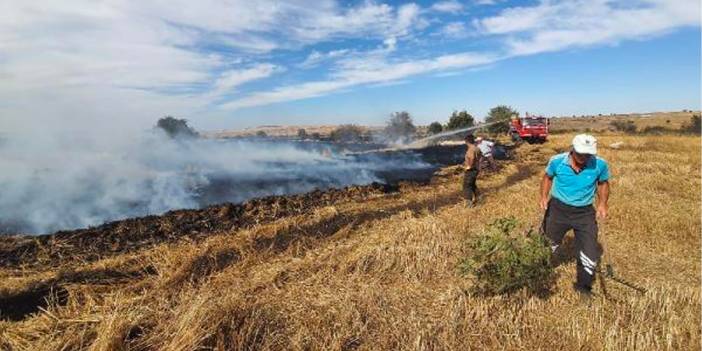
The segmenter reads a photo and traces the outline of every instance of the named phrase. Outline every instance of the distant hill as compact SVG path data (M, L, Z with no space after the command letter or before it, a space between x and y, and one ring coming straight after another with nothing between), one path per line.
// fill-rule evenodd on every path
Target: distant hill
M601 132L613 130L612 122L617 120L624 121L632 121L635 126L640 130L649 127L663 127L677 130L681 128L684 124L689 123L693 114L699 115L700 111L690 111L687 110L678 112L662 112L619 114L608 114L581 116L573 116L557 117L551 118L550 130L553 132L580 131L585 132Z
M318 132L321 137L328 137L339 125L264 125L260 126L238 130L226 130L206 132L202 133L205 137L214 138L230 138L255 136L262 132L271 137L297 137L299 129L304 129L308 136ZM384 127L376 126L359 126L362 130L373 132L382 130Z

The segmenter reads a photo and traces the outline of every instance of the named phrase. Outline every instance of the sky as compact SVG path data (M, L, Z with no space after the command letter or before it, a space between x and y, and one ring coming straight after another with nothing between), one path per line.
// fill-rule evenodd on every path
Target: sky
M0 133L25 130L148 128L165 114L187 119L199 130L235 129L260 125L283 124L291 125L355 123L381 126L393 111L408 110L418 125L447 120L453 110L466 109L480 120L494 105L507 104L522 112L556 115L664 111L700 108L700 2L696 0L555 0L521 1L494 0L384 1L290 0L156 0L146 1L104 0L30 1L0 0Z

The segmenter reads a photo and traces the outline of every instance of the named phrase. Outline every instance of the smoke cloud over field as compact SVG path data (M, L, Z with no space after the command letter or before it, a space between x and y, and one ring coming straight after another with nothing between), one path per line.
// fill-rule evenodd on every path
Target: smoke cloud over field
M48 233L52 231L98 225L107 221L151 214L159 214L172 209L193 208L224 201L239 202L253 197L304 192L317 188L337 187L381 181L376 171L417 169L429 166L409 154L389 160L370 157L356 158L332 151L333 145L307 146L259 141L196 139L179 141L168 138L161 131L150 131L123 137L95 137L85 134L66 134L43 137L39 140L9 136L0 136L0 233Z

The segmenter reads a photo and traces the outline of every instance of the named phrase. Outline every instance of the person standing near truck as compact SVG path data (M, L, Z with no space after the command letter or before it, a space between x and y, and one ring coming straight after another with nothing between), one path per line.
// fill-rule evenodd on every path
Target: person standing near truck
M581 134L574 137L571 150L554 156L550 159L541 182L540 207L546 211L543 224L544 233L551 242L553 253L559 247L566 232L573 229L575 234L577 257L577 270L574 288L583 299L590 299L592 286L601 252L597 241L598 229L597 219L605 220L608 212L609 182L610 176L608 163L597 155L597 140L591 135ZM597 193L596 207L592 206Z
M490 170L494 172L497 168L494 158L493 153L494 142L488 140L481 137L476 137L476 146L480 149L483 159L487 164Z
M463 190L465 198L467 202L467 207L471 208L476 206L477 202L478 194L477 186L476 182L479 171L479 167L481 156L480 150L475 143L475 138L473 134L468 134L465 138L466 146L467 146L464 163L464 168L465 170L463 182Z

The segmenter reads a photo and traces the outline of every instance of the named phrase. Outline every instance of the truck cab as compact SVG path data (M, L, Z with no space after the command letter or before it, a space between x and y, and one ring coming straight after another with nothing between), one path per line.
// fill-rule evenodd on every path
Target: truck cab
M549 119L542 116L531 116L527 114L526 116L522 117L516 116L512 116L509 133L514 142L523 140L532 143L542 143L546 141L548 136L548 131Z

